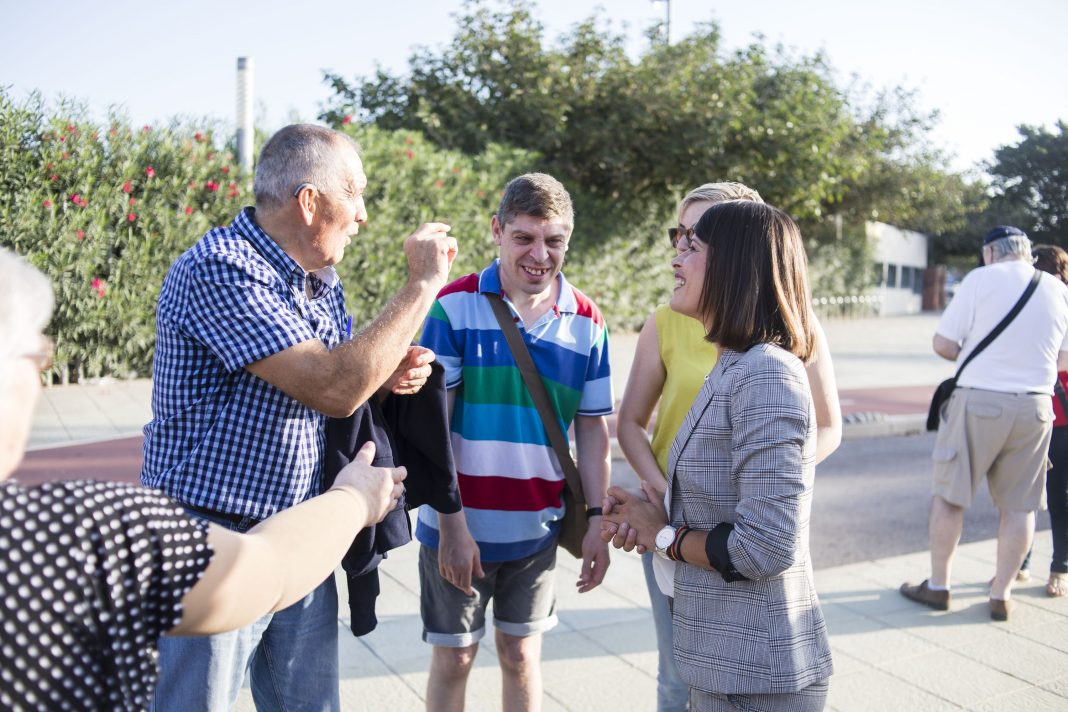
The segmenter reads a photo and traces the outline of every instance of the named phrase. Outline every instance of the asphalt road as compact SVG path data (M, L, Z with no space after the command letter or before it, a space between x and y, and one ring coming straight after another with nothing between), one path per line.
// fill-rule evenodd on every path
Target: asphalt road
M810 534L813 563L817 569L927 550L927 516L930 494L932 434L917 436L889 437L847 441L817 469ZM141 438L135 437L101 443L30 452L15 477L27 486L52 479L97 478L137 483L140 468ZM968 542L995 538L998 518L984 486L980 486L974 506L966 512L963 541ZM636 487L636 476L624 460L614 460L613 483ZM1048 531L1048 513L1038 515L1038 529ZM1035 569L1041 572L1048 562L1035 562Z
M817 468L810 533L810 544L814 567L818 569L927 550L927 523L931 486L931 454L934 434L917 436L891 437L847 441ZM974 504L966 513L962 543L996 538L998 518L985 487L981 485ZM625 462L613 461L613 481L624 486L636 483L636 477ZM1038 515L1038 529L1049 530L1048 514L1043 512ZM1041 571L1049 562L1035 562L1035 569Z

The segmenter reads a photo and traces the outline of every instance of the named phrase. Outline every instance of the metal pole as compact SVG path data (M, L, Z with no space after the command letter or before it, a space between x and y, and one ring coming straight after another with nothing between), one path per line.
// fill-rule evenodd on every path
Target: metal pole
M246 175L251 174L253 161L253 116L254 94L254 66L253 59L249 57L238 57L237 62L237 109L236 114L237 122L236 141L237 145L238 163L242 172Z
M671 0L650 0L655 5L663 4L665 8L665 16L662 24L663 30L663 37L666 44L670 45L671 41L670 33L671 15Z
M671 45L671 0L664 0L665 8L665 41L667 45Z

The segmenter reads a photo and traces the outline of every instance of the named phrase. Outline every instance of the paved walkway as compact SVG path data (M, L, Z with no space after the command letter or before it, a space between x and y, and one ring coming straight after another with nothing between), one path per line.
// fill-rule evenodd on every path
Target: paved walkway
M830 630L836 669L827 706L831 710L1068 710L1068 601L1048 599L1043 593L1044 575L1016 589L1019 606L1010 622L997 624L988 620L986 584L993 572L996 549L993 540L962 545L956 566L953 610L940 614L903 599L895 590L903 580L922 578L929 565L925 551L816 571L816 582ZM655 710L656 641L639 559L616 553L605 584L586 595L573 592L579 563L563 553L558 563L559 626L545 636L545 710ZM847 439L915 432L921 425L933 385L952 374L953 366L930 353L930 340L937 318L926 316L825 322L840 388ZM146 381L106 381L82 386L46 389L36 415L29 456L17 476L25 482L89 475L137 479L140 428L150 413L150 384ZM420 639L415 545L400 548L383 564L378 629L359 640L349 634L346 603L339 610L343 709L348 710L423 710L430 650ZM468 710L500 710L500 678L491 634L484 639L468 688ZM617 395L622 392L635 342L633 335L613 335ZM624 460L613 460L613 481L625 485L636 480ZM1036 538L1035 562L1049 561L1049 536ZM254 709L246 688L236 710Z

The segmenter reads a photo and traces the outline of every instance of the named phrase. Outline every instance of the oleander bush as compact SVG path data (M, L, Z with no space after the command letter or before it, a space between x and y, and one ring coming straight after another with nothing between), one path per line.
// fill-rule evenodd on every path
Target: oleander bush
M155 303L166 272L176 258L212 227L227 224L242 207L252 203L250 176L240 176L231 151L213 122L174 121L166 126L133 127L117 112L104 123L93 123L83 105L65 101L51 108L38 96L17 104L0 88L0 244L26 257L53 280L57 304L49 331L58 346L52 380L65 383L98 376L150 376L155 334ZM437 220L450 223L462 247L453 271L457 275L482 268L495 253L488 224L507 179L534 166L532 153L492 144L475 157L434 148L417 133L340 125L360 142L369 179L367 198L370 218L338 267L345 284L349 308L358 325L369 322L406 278L402 240L422 222Z
M231 153L219 147L214 125L175 122L165 127L133 127L116 111L105 124L93 123L82 105L64 101L51 111L38 95L18 105L0 91L0 244L26 257L53 280L57 306L49 329L58 347L53 377L62 382L106 374L122 377L150 374L154 334L155 300L167 269L176 256L213 225L223 224L247 198Z

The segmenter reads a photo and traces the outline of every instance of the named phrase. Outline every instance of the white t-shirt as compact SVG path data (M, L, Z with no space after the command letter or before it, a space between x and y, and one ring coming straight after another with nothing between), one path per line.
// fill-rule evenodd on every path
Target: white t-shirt
M1068 288L1053 275L1043 274L1035 292L1011 324L964 369L958 382L960 386L1010 393L1053 393L1058 352L1068 349ZM956 361L959 365L1009 312L1022 294L1034 272L1033 266L1021 260L1010 260L975 269L966 276L942 316L937 329L938 334L961 345L962 349Z

